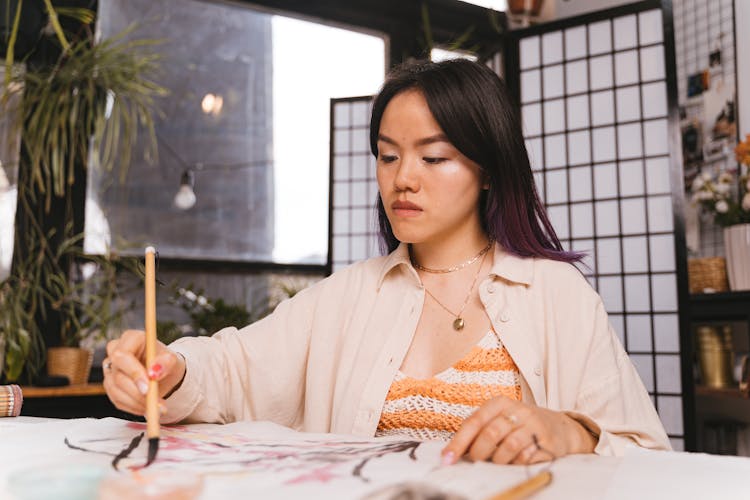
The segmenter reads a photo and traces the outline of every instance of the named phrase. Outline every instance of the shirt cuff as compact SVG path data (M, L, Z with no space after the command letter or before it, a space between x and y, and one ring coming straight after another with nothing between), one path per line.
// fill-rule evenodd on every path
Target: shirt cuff
M200 379L199 370L191 369L190 365L189 356L185 355L178 345L173 345L169 347L179 355L183 357L185 361L185 374L182 381L179 386L166 400L167 412L160 419L161 423L165 424L178 423L188 418L199 404L201 397L201 393L200 389L202 386Z
M578 423L596 439L597 443L593 452L598 455L612 455L611 447L606 436L606 432L603 432L599 425L591 418L581 413L572 411L563 411L563 413Z

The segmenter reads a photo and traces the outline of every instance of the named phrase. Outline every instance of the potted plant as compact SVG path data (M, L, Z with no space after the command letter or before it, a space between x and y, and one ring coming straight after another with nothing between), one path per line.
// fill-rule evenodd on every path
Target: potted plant
M0 366L0 378L10 381L21 379L27 383L33 381L43 365L45 352L37 318L55 313L61 316L60 347L46 348L47 374L52 375L64 375L73 383L86 383L91 365L91 343L103 340L120 331L120 320L134 305L127 280L121 279L123 274L130 274L142 279L143 271L137 258L113 255L84 255L79 246L82 234L67 239L55 249L48 243L55 235L35 233L32 239L34 244L23 258L17 260L17 265L9 276L0 282L0 337L5 345L4 366ZM65 264L72 259L73 266Z
M28 381L35 375L42 363L43 351L41 337L35 317L38 304L37 299L40 292L41 276L41 268L37 265L33 256L19 261L15 271L0 282L0 380L15 382L25 374L24 380Z
M132 257L121 257L112 253L105 255L85 255L79 247L82 234L68 240L59 247L57 255L51 260L55 268L50 272L45 291L52 309L61 316L60 346L47 348L47 375L65 375L71 384L83 384L88 380L93 357L93 347L100 342L111 338L114 333L119 334L122 330L121 320L126 313L134 308L133 291L128 286L124 274L129 274L138 277L136 288L143 279L143 269L139 259ZM62 263L70 257L74 264L67 269Z
M156 159L152 112L156 99L167 91L152 80L158 68L158 55L153 52L154 41L128 39L133 27L113 38L96 40L91 29L95 14L88 9L53 7L50 0L44 0L46 25L36 39L52 38L58 42L60 55L53 64L12 65L24 6L23 0L5 1L5 14L13 13L6 51L6 69L0 96L4 103L19 101L17 116L22 138L22 161L19 166L19 178L28 179L18 184L18 210L24 218L24 230L17 229L13 269L0 298L0 311L9 312L0 331L6 349L4 375L12 380L24 373L29 377L38 371L45 351L39 326L52 313L60 317L60 345L77 346L117 313L106 314L102 308L112 306L105 291L95 296L83 291L91 289L91 284L73 280L74 263L82 259L81 236L73 233L71 193L74 185L87 168L119 169L124 176L139 129L145 129L150 139L148 157ZM46 220L57 205L63 207L63 220L54 231L49 231ZM73 34L64 31L58 15L76 19L77 24ZM99 267L121 265L103 256L98 262ZM27 278L30 268L37 280L30 282ZM24 303L28 313L20 314ZM26 328L13 330L20 323Z
M736 169L730 169L715 176L705 172L696 177L691 186L693 202L699 204L704 212L712 215L715 223L723 228L729 285L732 290L750 290L750 175ZM735 150L737 161L746 168L750 165L750 133L743 141L739 143Z

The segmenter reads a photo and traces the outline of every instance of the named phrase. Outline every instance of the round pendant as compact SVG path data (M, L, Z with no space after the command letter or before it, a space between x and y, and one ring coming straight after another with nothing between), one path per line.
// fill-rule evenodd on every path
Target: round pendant
M453 326L454 330L459 331L463 329L464 327L464 321L461 317L457 317L453 322Z

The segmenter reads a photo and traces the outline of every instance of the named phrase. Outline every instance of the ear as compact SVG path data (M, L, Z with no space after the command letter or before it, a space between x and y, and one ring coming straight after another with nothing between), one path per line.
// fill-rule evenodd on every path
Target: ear
M480 171L480 175L481 187L482 190L486 191L490 189L490 179L489 175L485 172L484 171Z

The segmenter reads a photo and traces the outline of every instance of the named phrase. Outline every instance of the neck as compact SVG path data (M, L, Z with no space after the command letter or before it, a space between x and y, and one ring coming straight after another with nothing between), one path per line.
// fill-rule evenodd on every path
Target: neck
M479 231L469 237L461 237L459 241L443 240L436 242L423 242L410 244L411 257L413 261L424 267L435 269L443 269L452 267L460 264L474 257L484 248L488 245L489 240L483 232Z

